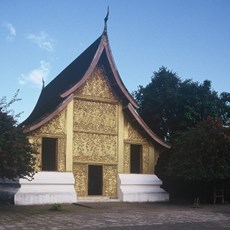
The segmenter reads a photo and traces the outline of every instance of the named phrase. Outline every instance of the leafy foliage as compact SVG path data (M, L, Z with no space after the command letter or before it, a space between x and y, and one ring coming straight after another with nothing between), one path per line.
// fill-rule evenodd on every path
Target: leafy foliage
M16 119L17 115L15 116L13 115L13 111L8 109L11 104L18 100L17 97L17 92L13 98L8 104L5 97L0 100L0 178L14 179L17 177L22 178L26 178L31 179L34 174L34 167L35 163L34 150L33 146L27 141L26 135L23 131L22 127L18 126Z
M190 129L186 131L182 132L175 137L171 150L169 150L169 156L162 172L167 176L184 180L189 181L212 181L225 180L230 178L230 139L228 135L229 130L222 127L222 122L219 120L215 121L213 118L209 117L206 121L203 121L197 124L196 127Z
M205 119L209 116L216 117L214 118L220 117L225 123L229 119L230 113L230 94L225 92L218 96L217 92L212 90L210 81L206 80L201 84L194 82L190 79L183 81L173 72L162 66L157 73L155 71L150 83L146 87L140 86L138 90L133 93L134 96L140 106L139 113L148 125L161 137L167 141L171 141L176 132L185 130L190 127L194 127L199 122Z
M200 193L200 191L204 192L204 186L209 192L218 181L222 183L230 180L230 93L224 92L219 95L216 91L212 90L211 82L207 80L200 84L189 79L182 81L177 74L162 66L158 72L154 72L151 81L146 87L140 86L138 90L132 94L140 105L139 113L152 130L166 141L172 143L172 148L161 153L156 166L156 173L164 182L165 188L176 196L196 194Z

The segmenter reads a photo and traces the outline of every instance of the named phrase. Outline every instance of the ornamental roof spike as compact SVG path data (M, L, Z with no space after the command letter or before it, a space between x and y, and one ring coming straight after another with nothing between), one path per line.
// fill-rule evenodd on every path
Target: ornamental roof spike
M109 5L107 8L107 13L104 19L104 27L103 34L107 34L107 23L109 15Z

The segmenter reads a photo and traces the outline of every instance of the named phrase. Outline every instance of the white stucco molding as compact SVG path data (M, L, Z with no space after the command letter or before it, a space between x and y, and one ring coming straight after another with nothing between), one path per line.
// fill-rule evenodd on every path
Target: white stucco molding
M169 201L169 194L164 190L160 187L162 185L162 181L155 175L145 174L118 174L118 184L117 182L118 188L117 187L118 192L118 196L119 200L126 202L162 202Z

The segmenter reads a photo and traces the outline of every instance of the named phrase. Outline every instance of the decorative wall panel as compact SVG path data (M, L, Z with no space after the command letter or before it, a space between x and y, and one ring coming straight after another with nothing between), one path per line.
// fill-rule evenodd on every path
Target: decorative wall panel
M30 141L31 145L32 143L35 149L36 154L35 158L36 156L35 171L37 172L41 171L41 137L34 135L32 135L28 137L29 139L29 143Z
M58 167L57 165L58 171L62 172L66 171L66 161L65 146L65 138L58 138Z
M42 134L58 135L62 135L65 134L65 126L66 112L65 110L61 112L56 116L39 129L39 133Z
M60 171L65 171L65 164L66 166L65 157L65 141L66 143L65 132L66 112L66 110L64 110L61 112L56 116L40 128L31 133L31 140L32 138L34 144L37 146L38 152L36 164L36 170L39 171L41 170L41 157L42 151L41 153L42 145L42 137L58 138L57 159L58 164L57 166L57 170Z
M144 174L148 174L149 172L149 162L150 164L149 157L149 146L145 144L145 145L142 146L142 173Z
M115 197L117 194L117 190L116 192L117 186L117 166L115 165L105 165L104 168L104 174L103 178L104 184L104 195L107 196Z
M129 122L126 122L128 130L128 136L127 140L133 141L136 142L146 142L146 140L140 133L136 127Z
M77 196L85 196L87 195L88 185L87 187L88 173L88 165L86 164L75 164L77 163L73 164L73 171L75 179L75 187L77 194Z
M126 143L125 142L124 149L124 173L130 173L130 144Z
M89 131L97 132L110 133L117 133L117 118L118 114L117 109L117 105L113 104L91 101L77 100L77 98L74 102L74 129L76 130Z
M74 134L73 153L74 159L76 159L78 163L79 162L85 162L104 163L116 163L117 161L117 136L111 135L98 134L90 133L79 133L75 132Z
M107 78L106 79L105 74L102 68L97 66L89 78L77 92L77 95L91 96L92 97L110 99L116 99L116 97L111 88Z

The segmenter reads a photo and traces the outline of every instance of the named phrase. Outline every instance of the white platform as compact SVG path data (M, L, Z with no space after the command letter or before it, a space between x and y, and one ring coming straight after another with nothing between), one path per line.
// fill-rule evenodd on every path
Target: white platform
M29 181L25 179L19 179L15 181L9 180L0 180L0 192L1 196L7 197L13 197L15 205L25 205L42 204L65 203L75 203L77 200L77 195L74 186L75 182L74 178L73 173L67 172L39 172L35 174L33 181Z
M169 194L164 190L160 187L162 185L162 181L155 175L143 174L118 174L118 196L119 200L126 202L162 202L169 201Z

